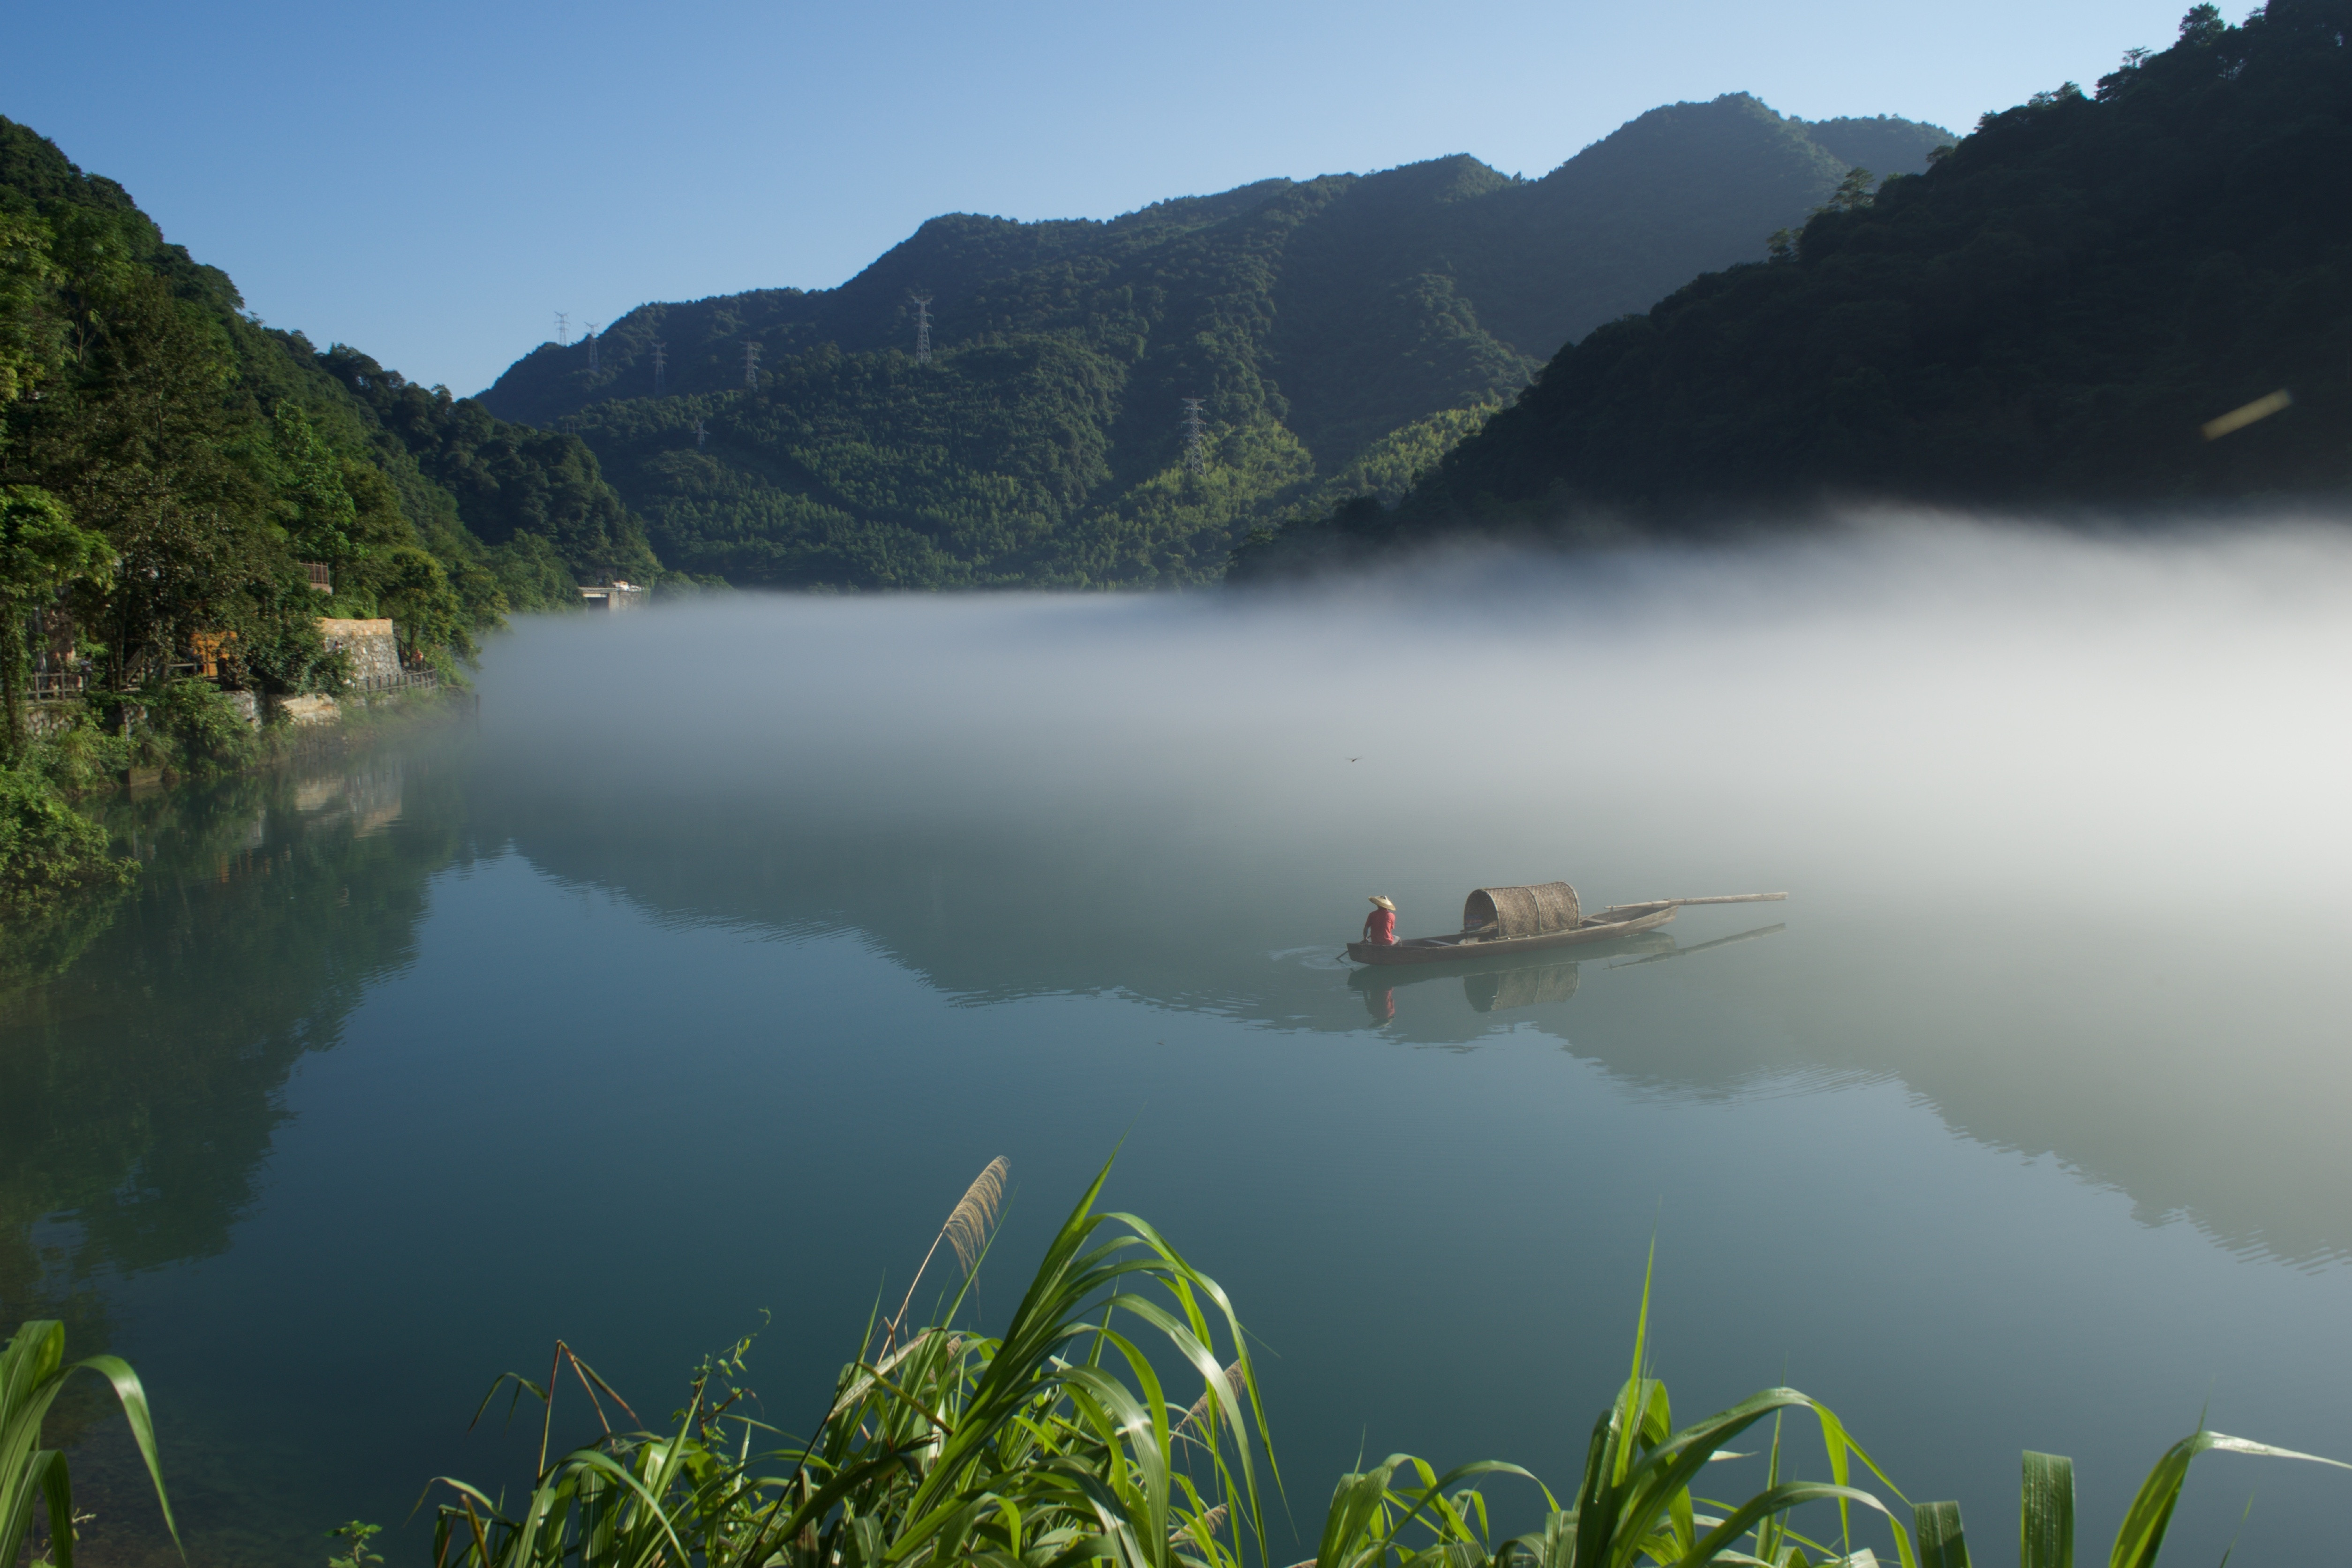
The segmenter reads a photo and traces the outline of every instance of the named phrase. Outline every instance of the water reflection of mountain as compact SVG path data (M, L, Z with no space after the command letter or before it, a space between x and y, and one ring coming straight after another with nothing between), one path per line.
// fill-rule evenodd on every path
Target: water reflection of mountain
M41 955L0 980L0 1320L63 1316L78 1352L101 1348L109 1334L96 1280L225 1251L233 1222L254 1198L292 1065L306 1052L330 1047L367 984L406 960L429 877L462 854L463 807L432 752L247 778L115 803L110 816L120 846L147 864L140 887L111 902L77 904L8 933L11 953Z
M2145 1220L2184 1216L2231 1247L2300 1260L2352 1256L2352 1148L2336 1124L2352 1074L2337 1046L2336 932L2202 931L2195 952L2139 910L2045 900L1979 921L1948 897L1827 868L1815 889L1798 882L1785 935L1667 963L1633 952L1511 978L1353 982L1337 955L1372 889L1408 893L1406 930L1438 929L1475 882L1578 874L1538 852L1517 866L1467 865L1447 849L1351 844L1339 826L1315 834L1252 832L1214 820L1139 820L1118 811L861 826L855 811L801 810L784 802L695 809L544 792L483 798L484 820L549 873L609 887L666 916L793 935L853 931L947 992L982 1002L1052 994L1121 993L1160 1006L1215 1012L1286 1030L1366 1031L1403 1045L1472 1049L1503 1033L1544 1035L1645 1094L1725 1096L1831 1082L1899 1079L1970 1138L2064 1163L2131 1195ZM1679 949L1735 934L1738 915L1692 910L1673 930ZM1591 890L1612 899L1738 889L1643 886L1622 868L1602 868Z

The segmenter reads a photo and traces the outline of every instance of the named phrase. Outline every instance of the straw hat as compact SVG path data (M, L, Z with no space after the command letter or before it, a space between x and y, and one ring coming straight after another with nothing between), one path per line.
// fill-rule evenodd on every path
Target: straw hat
M1391 913L1395 912L1397 907L1390 898L1379 895L1371 895L1369 901Z

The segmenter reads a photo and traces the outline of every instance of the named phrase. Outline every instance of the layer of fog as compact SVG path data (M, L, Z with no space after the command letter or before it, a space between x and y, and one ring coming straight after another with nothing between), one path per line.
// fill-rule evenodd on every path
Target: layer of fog
M852 930L950 994L975 999L1106 991L1286 1029L1364 1030L1383 1010L1329 963L1377 891L1400 900L1405 934L1450 930L1471 887L1568 878L1591 905L1664 895L1788 890L1786 906L1687 913L1673 932L1689 944L1785 917L1785 935L1600 984L1532 1022L1630 1081L1705 1095L1813 1074L1899 1076L1974 1138L2060 1158L2130 1193L2151 1219L2183 1212L2231 1246L2305 1259L2352 1255L2345 1183L2342 951L2352 939L2352 846L2341 806L2352 763L2352 535L2313 523L2136 542L1913 517L1746 551L1588 556L1456 555L1366 581L1288 594L837 598L740 595L618 617L533 623L489 649L482 679L486 826L554 875L610 887L669 918L787 932ZM1401 993L1386 1037L1456 1045L1508 1027L1427 986Z
M740 595L604 619L535 625L492 647L482 679L486 742L499 763L562 794L745 805L984 833L1107 813L1167 834L1352 843L1370 884L1418 868L1416 847L1447 847L1446 887L1601 874L1606 899L1844 882L1928 890L1979 916L2016 900L2144 910L2181 923L2337 905L2352 884L2340 805L2352 753L2346 676L2352 663L2352 539L2314 525L2130 543L1935 519L1884 521L1844 535L1723 553L1457 557L1371 581L1292 594L841 598Z

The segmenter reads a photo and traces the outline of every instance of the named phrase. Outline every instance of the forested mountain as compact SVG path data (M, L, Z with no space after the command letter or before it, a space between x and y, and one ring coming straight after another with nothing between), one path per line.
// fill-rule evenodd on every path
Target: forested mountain
M1533 182L1458 155L1369 175L1265 181L1217 195L1169 201L1110 221L1021 223L961 214L936 218L838 289L771 290L635 310L589 344L541 345L480 398L497 416L578 433L594 450L670 567L743 583L929 585L965 583L1182 583L1216 575L1234 538L1271 515L1363 492L1393 499L1571 338L1653 301L1700 271L1763 255L1768 237L1830 198L1863 153L1880 174L1921 168L1947 132L1892 118L1801 123L1741 94L1654 110ZM1195 472L1185 464L1181 399L1201 398L1205 426ZM917 299L929 299L933 355L916 362Z
M167 241L117 183L82 173L35 131L0 119L0 660L13 678L28 641L58 636L56 619L37 616L69 589L77 644L114 689L142 686L188 657L193 636L216 637L231 680L269 690L305 689L323 663L317 615L393 616L414 650L460 655L508 609L577 604L577 578L657 572L642 533L579 440L507 424L473 403L414 387L351 350L320 353L298 334L268 330L247 314L230 279ZM303 562L331 567L332 597L312 592Z
M2164 53L2136 50L2088 96L2070 83L1984 121L1926 173L1836 199L1772 259L1702 277L1643 314L1609 324L1557 354L1533 386L1388 513L1362 506L1243 551L1247 569L1496 522L1711 532L1841 498L2072 505L2184 504L2352 491L2352 0L2275 0L2236 27L2200 5ZM2208 422L2279 393L2274 416L2227 431Z

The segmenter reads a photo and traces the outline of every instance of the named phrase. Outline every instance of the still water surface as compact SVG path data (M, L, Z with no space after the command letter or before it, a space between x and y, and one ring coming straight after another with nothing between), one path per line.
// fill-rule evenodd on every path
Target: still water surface
M747 1332L770 1419L810 1420L878 1291L896 1288L985 1161L1009 1155L1016 1193L979 1310L1009 1307L1043 1237L1113 1151L1112 1205L1147 1215L1230 1289L1255 1335L1296 1526L1311 1536L1332 1477L1363 1453L1518 1459L1559 1487L1625 1363L1646 1248L1658 1237L1654 1352L1683 1413L1786 1380L1832 1404L1913 1498L1958 1496L1990 1559L2005 1559L2021 1447L2077 1458L2085 1551L2101 1550L2141 1472L2195 1424L2352 1458L2352 1139L2347 1139L2346 556L2307 538L2132 558L2018 536L1900 536L1830 553L1710 564L1635 562L1565 579L1485 562L1443 580L1297 601L735 601L601 623L529 625L488 653L478 725L119 808L147 886L104 918L14 941L0 1015L0 1308L66 1316L79 1346L127 1353L147 1375L195 1563L314 1563L328 1526L356 1515L397 1525L431 1475L511 1478L518 1449L465 1424L491 1377L567 1341L652 1414L699 1354ZM1396 897L1405 933L1449 929L1470 887L1566 876L1589 903L1787 888L1788 904L1686 911L1658 938L1565 962L1382 977L1337 962L1374 890ZM2168 1560L2336 1560L2346 1485L2315 1467L2201 1459ZM90 1540L118 1562L145 1557L152 1537L102 1427L80 1461L108 1490ZM392 1532L394 1562L423 1558L422 1521Z

